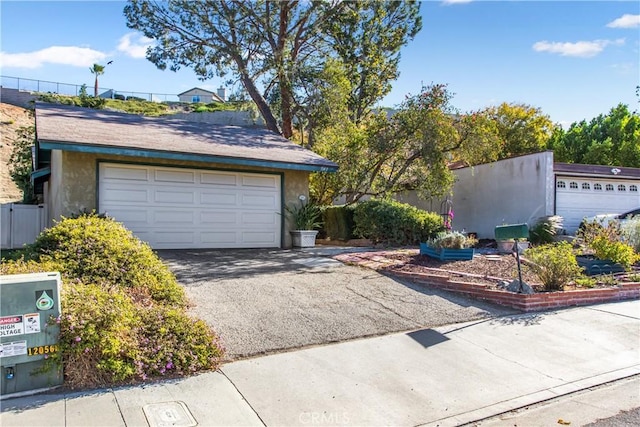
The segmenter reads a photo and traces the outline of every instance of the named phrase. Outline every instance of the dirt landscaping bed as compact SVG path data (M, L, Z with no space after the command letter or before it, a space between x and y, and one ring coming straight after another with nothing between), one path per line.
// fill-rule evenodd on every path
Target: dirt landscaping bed
M419 283L525 311L537 311L555 308L608 302L640 298L640 282L626 281L626 276L619 276L617 284L613 285L605 280L590 288L584 288L573 285L566 286L564 291L544 292L542 285L537 277L526 265L522 265L522 279L537 291L533 294L526 294L511 292L504 289L504 284L517 278L517 263L512 255L478 254L471 261L439 261L419 254L417 249L403 249L394 251L366 252L339 255L334 258L346 263L362 266Z

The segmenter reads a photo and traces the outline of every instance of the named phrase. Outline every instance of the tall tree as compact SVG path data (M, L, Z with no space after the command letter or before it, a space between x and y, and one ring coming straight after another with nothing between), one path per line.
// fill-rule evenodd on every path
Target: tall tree
M547 145L549 139L553 133L554 125L550 118L542 113L541 109L524 104L511 104L503 103L496 107L490 107L485 111L496 123L499 136L502 142L502 147L499 157L501 159L526 154L544 151Z
M345 66L348 79L352 82L353 86L348 99L348 105L352 121L357 123L368 113L368 109L391 91L391 84L399 75L398 66L400 58L400 49L420 31L422 23L419 13L420 3L415 1L395 1L362 0L345 3L345 11L330 22L328 28L335 51Z
M640 167L640 115L635 112L630 112L627 105L620 104L610 110L608 114L602 114L588 122L584 120L573 123L567 131L556 131L549 142L548 147L554 150L555 160L563 162L574 163L597 164L615 166Z
M459 116L450 104L451 94L444 85L432 85L424 88L420 94L408 97L395 113L389 116L384 112L363 120L358 125L346 119L323 129L318 136L314 150L341 165L337 174L319 174L312 179L312 193L324 202L330 202L335 196L346 195L348 204L354 202L366 195L384 196L403 191L415 190L424 197L432 197L445 194L454 178L448 168L450 160L459 159L469 163L477 163L484 159L495 159L500 148L497 132L491 121L475 113L467 116Z
M239 80L257 106L268 127L288 138L293 134L294 115L302 106L299 101L301 76L309 76L313 70L321 70L327 57L336 55L336 35L329 31L331 21L342 22L346 14L359 13L375 9L379 14L384 10L378 4L387 4L394 10L408 8L414 12L404 14L394 12L396 19L386 21L385 33L379 37L381 46L388 46L389 57L378 57L383 62L396 62L397 52L417 31L411 19L419 22L418 7L411 3L387 1L383 2L372 2L367 6L359 6L355 0L304 1L292 0L275 1L263 0L206 0L202 1L176 0L161 2L150 0L130 0L124 10L128 27L142 31L146 36L156 40L156 45L148 51L147 58L161 69L169 68L174 71L184 66L192 68L201 79L230 74ZM277 99L277 116L267 99ZM361 59L354 55L349 60L354 63ZM275 90L275 96L267 96Z
M98 80L98 76L104 74L105 68L106 66L95 63L94 63L92 67L90 67L90 69L91 73L95 75L94 90L94 97L98 98L99 85Z

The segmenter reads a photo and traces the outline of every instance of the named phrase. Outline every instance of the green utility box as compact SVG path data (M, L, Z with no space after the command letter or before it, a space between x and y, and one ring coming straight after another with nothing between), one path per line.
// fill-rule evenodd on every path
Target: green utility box
M511 224L507 225L499 226L495 227L495 239L498 240L521 239L529 239L529 232L527 224Z
M51 357L59 352L58 340L60 328L56 321L60 314L60 273L35 273L28 274L0 276L0 399L36 393L63 384L63 379L61 367L52 363Z

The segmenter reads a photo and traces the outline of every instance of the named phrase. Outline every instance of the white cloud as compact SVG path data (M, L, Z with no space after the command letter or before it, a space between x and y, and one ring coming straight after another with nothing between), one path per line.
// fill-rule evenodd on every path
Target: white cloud
M574 43L568 42L551 42L545 41L537 42L533 45L533 49L538 52L546 52L558 54L562 56L568 56L588 58L595 56L601 52L609 45L620 45L624 44L625 39L619 39L615 40L607 40L579 41Z
M145 58L146 54L147 48L153 44L153 39L146 37L134 32L126 34L120 38L119 43L117 47L118 51L120 51L131 57L136 58Z
M33 69L38 68L48 63L53 64L69 65L79 67L90 66L94 63L103 61L108 54L85 47L69 46L52 46L47 48L32 52L22 53L12 53L0 52L0 65L4 68L24 68Z
M468 3L469 3L473 0L444 0L441 2L445 5L461 4Z
M618 18L611 22L606 25L607 27L614 28L631 28L640 27L640 15L624 14L622 17Z

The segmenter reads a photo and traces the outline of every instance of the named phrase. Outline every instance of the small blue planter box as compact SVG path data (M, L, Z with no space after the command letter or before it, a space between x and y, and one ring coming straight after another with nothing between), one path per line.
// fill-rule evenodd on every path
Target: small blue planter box
M474 248L462 249L436 249L432 248L425 243L420 243L420 255L426 255L433 258L437 259L441 261L458 260L472 260L474 255Z

